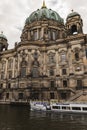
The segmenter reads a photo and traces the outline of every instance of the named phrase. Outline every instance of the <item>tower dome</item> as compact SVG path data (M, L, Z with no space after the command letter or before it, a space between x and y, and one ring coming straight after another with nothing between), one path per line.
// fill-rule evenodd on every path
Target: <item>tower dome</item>
M52 9L48 9L46 6L44 1L43 0L43 4L41 9L38 9L32 13L31 14L27 19L26 18L25 24L29 24L35 21L39 21L44 19L45 18L49 20L53 20L58 21L58 22L63 24L64 22L64 21L57 12L53 11Z
M1 32L0 37L1 38L5 39L6 40L7 40L6 36L2 33L4 32Z
M1 32L0 37L0 52L4 50L4 49L7 50L8 46L7 39L5 35L4 36L3 32Z
M72 9L72 13L68 14L67 19L70 18L74 17L75 16L80 16L80 14L76 12L75 13Z

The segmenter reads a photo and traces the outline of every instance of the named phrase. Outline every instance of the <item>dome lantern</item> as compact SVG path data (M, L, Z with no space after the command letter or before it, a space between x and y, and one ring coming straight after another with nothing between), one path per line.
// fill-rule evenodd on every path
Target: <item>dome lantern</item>
M43 3L42 8L47 8L45 4L45 0L43 0Z

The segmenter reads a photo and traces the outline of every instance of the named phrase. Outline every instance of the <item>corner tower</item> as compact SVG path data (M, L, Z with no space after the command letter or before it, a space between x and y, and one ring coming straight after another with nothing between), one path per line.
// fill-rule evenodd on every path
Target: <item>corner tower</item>
M4 48L6 51L8 48L7 38L6 37L3 33L4 32L1 32L0 37L0 52L2 52Z
M72 9L72 13L71 13L67 16L66 23L67 35L79 34L83 33L83 28L82 30L83 25L83 22L81 18L80 13L79 15L76 11L75 13Z

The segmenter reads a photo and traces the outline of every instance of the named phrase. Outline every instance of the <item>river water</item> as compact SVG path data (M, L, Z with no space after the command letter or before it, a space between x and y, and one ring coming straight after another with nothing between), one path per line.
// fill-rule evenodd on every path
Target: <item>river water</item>
M20 106L12 106L4 105L0 105L0 130L87 130L87 115L77 114L61 114L46 112L33 112L29 111L29 108L28 107Z

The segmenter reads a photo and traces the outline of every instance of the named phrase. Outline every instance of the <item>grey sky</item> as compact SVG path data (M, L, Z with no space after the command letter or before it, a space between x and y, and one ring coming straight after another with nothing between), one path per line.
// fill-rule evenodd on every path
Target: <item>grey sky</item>
M31 13L32 12L36 10L42 6L42 1L44 0L2 0L4 1L0 1L0 31L3 31L6 36L8 40L9 46L9 48L13 48L14 44L16 41L20 41L20 36L22 31L21 30L23 27L26 19ZM66 19L67 15L71 12L72 9L80 14L81 14L83 21L84 26L83 30L84 28L84 33L87 33L87 14L86 16L87 12L87 0L80 0L82 1L78 0L45 0L46 2L47 7L52 9L58 12L62 18Z

